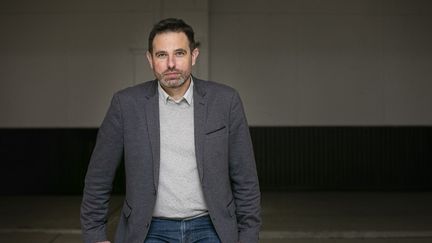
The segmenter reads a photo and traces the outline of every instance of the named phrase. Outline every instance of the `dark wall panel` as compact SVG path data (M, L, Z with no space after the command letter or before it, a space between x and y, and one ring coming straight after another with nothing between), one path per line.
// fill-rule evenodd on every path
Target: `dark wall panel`
M432 127L252 127L251 130L261 187L265 189L321 189L328 190L353 189L376 190L432 190ZM0 129L0 172L1 194L80 194L83 188L85 172L95 143L97 129ZM124 169L120 168L114 184L114 192L119 193L124 192Z
M38 193L79 193L83 185L83 179L88 162L89 156L94 145L95 135L95 129L2 129L0 133L1 177L2 187L2 193L11 194L27 193L31 194Z
M383 189L391 190L408 189L418 189L423 190L432 188L432 127L272 127L256 127L251 129L260 180L263 188L280 189Z

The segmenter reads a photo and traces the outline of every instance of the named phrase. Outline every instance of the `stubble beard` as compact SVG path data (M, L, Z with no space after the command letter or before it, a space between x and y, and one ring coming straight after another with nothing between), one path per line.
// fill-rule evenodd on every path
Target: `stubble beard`
M163 74L158 74L157 77L163 87L172 89L179 88L190 78L190 74L188 75L181 73L180 74L178 78L173 79L169 79L162 73Z

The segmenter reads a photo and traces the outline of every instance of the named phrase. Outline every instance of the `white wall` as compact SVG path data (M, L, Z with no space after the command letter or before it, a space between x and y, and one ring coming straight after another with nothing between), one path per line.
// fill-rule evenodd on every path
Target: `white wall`
M211 1L210 28L211 45L210 67L212 79L219 80L237 88L242 94L251 125L388 125L432 125L432 113L430 107L432 103L432 7L431 1L373 0L353 0L347 1L333 0L275 1L218 0Z
M144 55L147 45L147 36L153 24L162 18L171 16L183 18L194 27L197 37L202 43L200 59L194 71L198 77L211 79L234 86L242 95L250 124L271 126L332 125L432 125L432 44L432 2L422 0L302 0L265 0L257 1L235 0L133 0L53 1L8 0L0 2L0 127L97 127L103 118L112 95L117 90L153 78Z
M148 35L154 23L167 16L182 17L199 31L198 38L207 39L208 21L208 1L178 0L133 0L117 1L113 0L83 1L49 1L14 0L0 2L0 127L97 127L103 118L113 93L117 90L154 78L145 57ZM198 75L208 78L208 61L197 64L195 71ZM208 59L208 46L204 45L201 53L204 60Z

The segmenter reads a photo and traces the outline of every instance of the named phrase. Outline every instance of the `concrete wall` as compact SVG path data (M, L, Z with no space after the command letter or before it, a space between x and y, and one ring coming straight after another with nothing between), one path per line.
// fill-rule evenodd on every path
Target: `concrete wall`
M432 5L431 1L373 0L279 1L275 0L259 1L239 1L219 0L211 2L210 28L211 32L210 69L211 77L236 87L242 94L251 125L281 125L432 125L432 100Z
M194 71L197 76L228 84L238 89L244 101L250 125L259 126L350 125L432 125L432 119L432 44L432 2L423 0L329 0L325 1L313 0L296 1L292 0L238 1L218 0L145 0L51 1L10 0L0 2L0 127L97 127L103 118L111 96L116 90L153 78L144 56L147 44L147 35L153 24L161 18L171 16L183 18L195 28L197 37L202 43L200 59Z
M195 1L175 0L129 0L121 1L109 0L49 1L13 0L15 1L1 1L0 6L0 127L97 127L103 118L113 93L117 90L154 78L145 57L148 34L154 23L167 16L182 17L196 28L198 38L207 40L208 26L208 5L206 0ZM196 65L194 73L208 79L207 60ZM201 53L203 61L208 59L208 48L204 44Z

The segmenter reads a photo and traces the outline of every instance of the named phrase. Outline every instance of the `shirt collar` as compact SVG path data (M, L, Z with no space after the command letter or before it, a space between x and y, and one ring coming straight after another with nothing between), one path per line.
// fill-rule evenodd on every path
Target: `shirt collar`
M172 101L178 104L182 102L182 100L185 100L188 105L191 105L193 101L193 81L192 76L190 76L191 80L189 87L181 99L176 101L170 96L166 93L166 92L162 87L159 81L158 83L158 87L159 95L163 100L165 103L165 105L168 101Z

